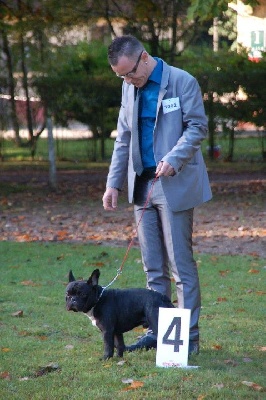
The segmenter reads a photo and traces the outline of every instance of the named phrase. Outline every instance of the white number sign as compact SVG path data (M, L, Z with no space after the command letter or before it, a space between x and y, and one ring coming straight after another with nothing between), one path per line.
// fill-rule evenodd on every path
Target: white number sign
M189 330L190 322L190 310L186 309L170 308L159 308L158 334L157 343L156 365L162 367L186 367L188 360Z

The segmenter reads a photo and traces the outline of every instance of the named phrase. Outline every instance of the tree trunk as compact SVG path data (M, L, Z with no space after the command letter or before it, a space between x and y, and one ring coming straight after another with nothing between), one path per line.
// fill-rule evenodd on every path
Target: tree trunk
M177 44L177 16L178 12L177 1L175 0L173 0L173 9L172 24L171 28L172 32L172 39L171 48L171 52L169 60L172 65L174 61L176 56Z
M26 61L25 47L24 42L23 35L21 32L20 37L20 43L21 57L21 61L23 76L22 80L23 82L23 86L26 98L26 110L27 122L29 134L29 138L32 145L31 153L32 157L34 157L36 148L36 146L34 142L33 125L31 109L29 93L28 80L27 68Z
M48 115L47 120L48 140L48 144L49 164L49 185L53 191L57 191L57 180L56 163L55 148L54 143L53 132L53 128L52 119L50 115Z
M104 160L105 158L105 132L103 131L100 139L101 141L100 149L102 150L100 150L101 156L101 160Z
M231 162L233 161L234 151L235 135L234 127L229 130L229 145L228 156L226 157L226 161Z
M219 40L218 23L218 19L216 16L213 20L213 51L216 52L219 50Z
M13 74L13 67L12 56L9 45L8 38L6 33L3 28L1 32L3 40L3 50L6 56L9 82L10 104L11 102L11 118L12 124L15 134L15 141L17 145L21 145L21 139L19 135L19 123L17 117L16 109L15 96L15 82Z
M266 130L260 132L261 144L262 159L265 163L266 159L266 148L265 144L266 138Z
M213 106L213 92L209 92L208 95L208 101L209 121L209 134L208 141L209 143L208 152L209 157L212 161L214 158L214 142L215 128L215 124Z

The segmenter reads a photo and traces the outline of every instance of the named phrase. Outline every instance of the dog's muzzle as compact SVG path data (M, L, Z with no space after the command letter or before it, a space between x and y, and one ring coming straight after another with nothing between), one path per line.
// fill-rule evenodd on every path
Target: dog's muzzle
M67 311L71 311L78 312L77 303L74 297L69 297L71 298L67 299L67 303L66 305Z

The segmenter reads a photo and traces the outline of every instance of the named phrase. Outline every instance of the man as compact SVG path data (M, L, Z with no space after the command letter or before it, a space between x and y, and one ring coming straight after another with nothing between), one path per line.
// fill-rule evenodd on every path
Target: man
M108 59L112 69L117 76L123 79L122 92L122 99L117 128L118 134L115 144L107 180L107 186L103 198L104 210L114 210L117 206L118 195L128 174L128 194L129 202L134 203L134 213L137 224L142 216L138 229L138 234L144 270L147 278L147 287L160 292L171 298L171 273L175 281L178 303L178 307L191 309L191 316L189 345L189 354L199 353L199 328L198 323L201 305L198 273L192 250L193 208L212 198L206 169L200 148L201 141L207 136L207 123L200 89L196 79L183 70L170 66L160 59L151 56L135 37L128 35L115 38L108 49ZM149 330L138 342L127 348L128 352L145 348L155 348L158 340ZM149 202L145 205L149 193Z

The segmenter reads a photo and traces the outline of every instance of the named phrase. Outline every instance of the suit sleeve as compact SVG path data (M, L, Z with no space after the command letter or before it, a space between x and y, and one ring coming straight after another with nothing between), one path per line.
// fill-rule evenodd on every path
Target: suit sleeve
M108 174L106 187L113 187L121 190L127 175L128 167L129 151L131 136L131 132L128 125L126 116L125 107L126 98L124 94L125 83L123 83L122 90L122 100L118 118L117 129L118 134L114 144L114 148Z

